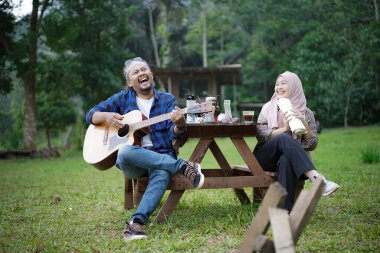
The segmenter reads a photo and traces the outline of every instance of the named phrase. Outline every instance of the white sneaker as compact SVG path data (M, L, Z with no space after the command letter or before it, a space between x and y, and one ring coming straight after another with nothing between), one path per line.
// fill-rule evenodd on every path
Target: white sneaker
M320 174L315 178L319 178L322 179L325 184L325 187L322 193L322 196L328 196L341 187L337 184L331 181L327 180L324 176Z

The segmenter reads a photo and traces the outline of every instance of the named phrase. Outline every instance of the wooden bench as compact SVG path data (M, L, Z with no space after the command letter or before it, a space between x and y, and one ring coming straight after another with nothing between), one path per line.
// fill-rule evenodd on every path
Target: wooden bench
M254 188L253 191L253 198L255 202L261 202L263 199L268 189L269 188ZM305 184L305 180L299 180L296 188L295 199L296 200L303 189ZM234 165L233 164L232 169L245 171L249 172L249 169L247 165ZM265 171L266 174L270 176L276 181L277 181L277 173L275 172L271 172Z
M250 199L247 196L241 186L247 187L251 187L258 192L254 198L254 202L259 202L263 199L267 186L276 181L270 172L262 181L252 176L251 172L243 169L236 168L232 168L228 177L225 176L220 169L202 169L202 172L205 176L205 182L202 189L212 189L233 188L237 197L242 204L247 204L251 203ZM176 206L184 191L193 189L193 187L189 180L182 175L178 174L171 178L167 190L170 190L170 194L172 195L172 199L168 198L155 219L158 222L162 222L166 221L167 217L171 215L173 209L166 207ZM140 202L148 184L149 179L146 175L138 179L132 180L125 176L125 184L124 205L125 209L131 209L138 205ZM256 185L259 187L254 187L251 185Z
M139 204L148 184L149 179L146 175L135 180L132 180L125 176L125 185L124 204L124 208L128 210L134 208ZM180 175L176 175L171 179L169 184L167 190L181 190L192 189L192 186L188 180L184 176ZM263 200L265 196L268 189L267 187L254 187L253 190L253 201L259 203ZM247 165L232 165L231 168L233 172L232 175L239 176L245 176L250 175L250 171ZM218 174L220 170L213 169L201 170L208 176L223 176ZM304 180L300 180L297 186L295 199L297 199L301 191L303 190L305 182ZM242 204L249 204L251 201L244 196L235 191L236 194ZM275 172L264 172L269 176L275 181L277 181L277 176Z

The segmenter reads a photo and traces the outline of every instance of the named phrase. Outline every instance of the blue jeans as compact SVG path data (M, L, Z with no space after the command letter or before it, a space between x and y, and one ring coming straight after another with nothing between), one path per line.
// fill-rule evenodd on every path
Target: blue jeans
M151 150L137 146L130 145L126 145L118 151L116 166L122 171L124 175L131 179L136 179L147 173L149 176L149 182L147 188L135 213L132 215L131 220L138 218L145 224L146 224L150 216L162 198L166 190L171 177L173 175L179 172L181 167L186 161L182 159L176 159L169 155L165 154L161 154Z

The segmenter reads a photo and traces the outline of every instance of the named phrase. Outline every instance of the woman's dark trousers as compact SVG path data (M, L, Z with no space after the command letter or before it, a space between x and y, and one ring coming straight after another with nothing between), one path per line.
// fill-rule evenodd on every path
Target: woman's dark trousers
M255 148L254 153L258 161L265 171L277 172L278 182L286 189L287 193L283 207L288 210L291 210L294 204L294 199L298 181L304 174L307 170L316 170L306 152L299 143L288 134L281 134L262 144L258 144Z

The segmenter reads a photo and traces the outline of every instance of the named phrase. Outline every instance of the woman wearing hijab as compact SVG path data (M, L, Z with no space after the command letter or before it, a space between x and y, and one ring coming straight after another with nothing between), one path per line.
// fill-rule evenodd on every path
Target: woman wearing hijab
M295 192L298 180L308 178L313 182L319 177L325 182L325 188L322 194L324 196L328 196L340 187L339 185L326 179L323 175L318 173L310 157L309 152L315 149L318 143L315 119L312 111L306 105L306 99L303 90L301 81L297 75L291 72L287 71L278 76L275 86L275 91L270 101L264 105L258 117L257 136L258 143L254 150L255 156L262 167L267 171L277 172L278 180L281 185L287 190L288 194L284 203L284 208L290 211L293 208ZM301 135L297 135L292 132L289 126L289 121L293 118L297 118L302 121L307 131ZM286 98L290 100L292 107L288 112L284 113L278 108L277 101L282 98Z

